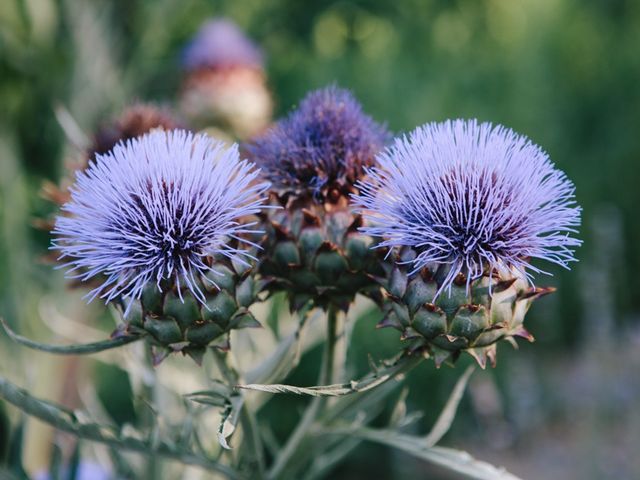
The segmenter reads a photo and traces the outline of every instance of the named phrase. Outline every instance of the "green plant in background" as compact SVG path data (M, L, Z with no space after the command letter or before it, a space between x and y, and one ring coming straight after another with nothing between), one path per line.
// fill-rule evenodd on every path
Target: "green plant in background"
M313 296L299 297L295 306L301 318L290 322L287 318L279 318L277 331L294 328L290 336L280 337L282 344L270 344L271 356L252 353L257 349L259 354L265 354L264 345L253 345L262 341L260 337L271 337L271 332L266 330L232 334L231 353L222 354L220 348L209 354L209 350L202 349L195 357L203 361L203 368L207 375L221 380L212 384L204 384L203 395L188 395L189 391L177 390L168 393L163 378L168 376L163 369L171 368L172 359L167 367L164 363L155 382L147 382L142 391L159 415L149 416L145 406L136 405L137 417L135 427L138 433L127 427L122 430L109 427L102 431L106 435L88 434L92 422L79 413L67 418L60 411L59 428L71 430L89 439L97 440L115 447L126 444L133 452L157 451L168 458L178 458L186 463L198 463L215 470L221 467L224 475L234 475L224 467L231 465L242 475L264 467L265 474L281 475L283 478L304 471L309 478L326 474L363 440L369 440L403 449L416 456L435 462L446 462L450 468L463 468L461 465L468 465L467 474L484 475L488 478L498 475L490 466L470 462L462 455L432 447L447 429L446 419L451 417L452 407L459 400L460 387L431 435L423 438L398 431L401 428L413 428L413 416L404 417L400 413L404 407L401 400L391 416L380 414L385 403L388 405L393 397L393 388L398 383L389 379L402 379L404 369L413 367L422 354L432 355L439 362L446 359L456 360L459 352L469 352L483 363L487 354L492 361L494 343L478 344L478 337L509 337L513 333L528 337L528 332L520 329L529 302L547 290L532 290L526 283L500 284L501 280L496 279L496 289L491 296L478 291L486 288L480 284L491 285L493 280L492 274L477 281L471 280L470 291L467 290L467 278L456 278L452 288L456 305L442 306L449 297L441 293L434 301L421 301L439 290L444 282L443 276L431 275L427 270L411 274L410 264L394 264L394 261L412 261L415 258L407 249L393 249L386 261L382 260L387 251L383 247L378 255L368 250L363 251L371 257L368 268L373 268L375 273L368 281L366 295L380 302L382 292L386 299L383 304L385 319L380 324L383 326L394 326L407 338L408 350L413 354L393 358L372 369L372 375L366 375L360 381L341 383L325 389L308 386L315 382L299 379L295 383L303 387L294 386L274 382L292 382L287 376L295 367L301 355L310 350L312 345L317 345L317 331L319 321L305 300L313 300ZM465 86L454 80L450 88L437 88L438 74L428 76L432 91L442 93L441 99L424 98L415 93L421 89L415 88L418 81L412 83L412 75L402 76L400 81L406 86L400 90L414 93L400 98L395 106L385 105L384 97L375 94L381 89L388 74L371 75L371 65L381 60L380 52L396 52L403 32L388 23L386 7L330 6L308 14L314 21L308 25L309 43L286 40L305 36L307 33L295 32L295 28L269 33L274 27L268 23L253 30L263 34L271 58L275 90L285 106L300 97L302 92L315 84L340 78L342 83L355 88L377 114L377 118L388 118L392 126L403 127L422 122L428 118L437 118L447 112L449 116L457 108L444 105L452 101L447 92L465 92ZM39 87L43 93L20 108L21 115L28 116L29 112L49 111L53 104L48 97L50 95L57 101L63 98L69 107L69 112L60 107L57 110L57 118L72 141L75 127L79 126L89 133L103 112L117 112L129 103L132 92L144 92L142 96L155 99L169 95L177 83L165 74L174 67L167 61L167 53L175 50L175 42L195 30L199 2L191 2L196 5L194 19L180 23L188 17L179 15L170 2L160 2L157 7L141 2L131 11L126 28L103 27L114 20L107 13L92 17L94 13L92 5L76 9L71 15L73 2L60 3L67 25L98 27L97 32L108 32L118 38L133 40L131 51L121 55L109 53L95 57L108 58L111 54L115 57L109 65L101 65L110 73L99 81L87 82L88 88L104 88L109 97L97 95L95 104L85 100L91 93L66 92L58 86L58 95L47 91L50 86L44 82ZM139 338L145 338L144 342L135 342L137 335L123 335L124 324L120 323L117 338L92 345L77 346L73 348L51 347L31 342L31 346L38 346L53 351L83 353L108 349L120 358L114 364L133 372L134 368L110 348L131 341L137 344L122 349L127 351L142 353L138 358L142 362L163 359L165 353L171 351L191 352L192 346L187 337L188 324L201 325L207 313L204 307L192 308L195 303L181 307L175 286L164 285L164 288L172 288L176 306L184 309L187 318L184 322L177 321L180 338L172 337L162 342L161 350L156 337L147 333L155 329L144 329L145 320L149 326L159 318L176 316L166 315L164 304L161 312L141 311L139 317L128 317L129 331L134 332L136 327L143 327ZM498 36L484 38L476 30L482 22L472 21L471 12L475 10L464 3L457 11L432 6L438 13L432 32L424 35L433 35L435 41L427 48L436 57L457 47L464 52L463 43L480 35L482 44L488 49L492 42L507 41ZM237 390L238 385L267 392L286 392L317 395L319 390L326 395L343 395L339 400L318 397L308 406L311 413L302 414L302 426L284 435L280 431L274 441L263 412L267 411L267 397L257 392ZM250 271L236 272L233 264L226 267L232 272L232 276L239 275L242 279L250 278L256 287L252 294L257 294L263 287L267 288L264 293L315 291L320 307L332 291L326 287L335 289L334 285L322 285L330 282L331 277L323 274L324 279L313 278L312 289L307 289L303 283L290 282L287 289L287 282L280 281L272 268L264 268L265 261L271 260L273 255L262 255L259 265ZM467 102L462 110L465 115L487 116L517 126L518 130L537 131L536 135L540 139L539 127L534 127L539 119L548 117L535 109L517 108L530 112L514 119L509 107L495 101L491 109L482 106L482 101ZM338 344L349 338L349 344L354 346L353 355L362 354L361 339L350 338L349 331L355 319L350 319L344 330L341 322L345 317L329 307L327 326L330 339L335 336ZM143 463L110 449L111 463L122 476L139 476L145 470L150 476L158 467ZM340 348L333 349L338 365L330 368L326 360L319 387L326 387L325 382L340 382L352 377L349 367L345 368ZM296 216L309 223L305 226L310 229L321 229L324 232L327 222L322 215L303 215L302 209L268 210L263 217L269 216L273 220L284 214ZM202 463L202 458L197 459L190 455L195 453L197 457L204 452L203 457L212 461L219 452L206 440L206 433L219 429L221 444L229 444L235 448L231 452L226 452L215 463ZM172 18L164 39L153 33L151 29L146 30L141 19ZM499 21L509 13L501 9L500 2L491 2L492 8L487 7L488 21L493 31L499 31ZM216 136L222 136L222 128L231 130L224 138L241 137L246 135L232 129L228 121L215 116L210 118L218 123L215 129L207 130ZM487 65L465 65L471 72L468 78L485 77L486 84L495 86ZM247 8L247 14L241 15L233 7L223 7L241 19L246 26L263 14L260 7ZM370 231L356 231L363 225L372 226L362 221L349 224L349 235L367 238L367 246L374 241ZM272 18L276 25L288 16L299 15L294 8L285 5L271 6L273 12L289 12ZM81 54L72 62L58 61L58 68L77 68L80 73L89 56ZM268 317L282 317L283 312L277 310L267 315L263 307L250 305L251 315L263 320ZM312 250L300 265L285 262L285 268L295 270L295 267L315 266L315 253ZM505 317L505 311L496 312L496 299L508 299L512 317ZM322 73L322 67L314 65L315 60L304 57L306 52L315 49L323 65L332 67ZM15 328L29 329L27 322L17 321L10 310L5 315ZM294 72L286 75L288 62L299 62L306 74ZM337 262L341 274L353 274L352 258L347 259L347 269L343 262ZM24 136L18 136L20 143L8 144L21 157L23 145L29 145ZM595 7L589 7L583 12L583 28L588 28L590 15L596 11ZM550 143L545 140L554 153L553 157L566 161L567 155L559 155L552 134ZM236 279L231 290L223 290L236 304L232 317L237 311ZM271 231L268 242L291 240L291 233L276 238L276 232ZM456 41L447 44L446 31L467 32L456 37ZM48 136L47 142L54 144L54 150L62 144L58 134ZM149 344L154 344L155 354L147 356L141 347L149 340ZM245 418L244 410L254 413L260 428L252 427L250 418ZM373 85L365 88L355 72L361 72L364 77L371 79ZM165 413L167 398L174 398L169 412L182 411L182 416ZM49 122L49 132L58 128L53 124L53 116L45 114L42 123ZM393 70L389 63L396 60L382 59L381 72ZM358 328L367 332L372 322L365 316ZM562 288L567 295L562 296L561 307L571 301L570 289ZM175 448L176 445L202 446L202 451ZM468 98L492 97L491 91L484 91L483 95L462 95ZM322 203L316 198L308 204L313 209L322 208ZM180 366L186 378L196 366ZM31 197L29 201L48 215L49 207L42 207ZM312 345L306 345L299 340L301 334L311 338ZM252 452L239 452L239 447L253 444ZM268 401L269 409L283 400L281 397ZM222 422L212 422L218 411L224 414ZM30 7L26 3L23 11L25 18L30 18ZM77 34L77 40L102 34ZM572 177L584 180L583 172L572 172ZM387 351L396 344L386 340L383 349ZM575 34L577 26L570 26L566 37ZM78 74L76 85L84 84L86 78ZM345 208L346 215L358 216L350 207ZM568 315L565 326L575 320L575 314ZM12 395L17 392L10 385L2 384ZM41 404L32 411L35 415L42 415ZM388 419L389 429L380 430L382 422ZM258 364L256 358L270 358L254 370ZM41 162L42 156L31 155L32 162ZM346 254L340 242L336 242L341 256ZM191 433L192 424L198 425L200 433ZM140 392L135 386L136 374L131 374L137 396ZM332 32L331 41L324 41L327 32ZM215 339L226 337L225 328ZM258 430L260 434L257 439L249 433ZM293 231L293 240L299 242L298 233ZM547 327L542 325L536 330L537 335ZM13 396L26 405L25 397ZM65 454L65 462L73 460L70 454ZM406 13L392 12L393 15L406 17ZM272 222L262 228L268 231L272 228ZM252 355L253 362L244 360L245 356ZM536 22L535 16L526 20L532 24ZM172 434L180 430L182 436L172 437ZM381 338L372 331L367 336ZM60 38L66 38L67 32L61 31ZM146 440L136 443L131 437ZM219 296L214 289L207 294ZM367 31L373 29L375 35L367 35ZM615 55L624 56L624 48ZM508 72L512 79L518 72ZM245 308L256 299L247 300ZM36 22L33 28L40 29L41 25ZM416 383L416 376L410 378L412 384ZM225 362L230 363L232 368L225 368ZM247 442L246 438L250 437L257 441ZM277 53L290 52L288 57ZM368 423L375 421L375 430ZM169 79L167 83L159 82L160 79ZM520 60L526 70L526 60ZM121 84L113 78L123 78ZM72 111L75 121L67 114ZM569 171L574 167L562 165ZM271 321L266 322L269 326L276 326ZM80 54L83 47L75 47ZM356 283L342 283L351 287ZM118 84L118 89L107 86ZM217 347L226 347L226 341ZM476 18L484 19L481 12ZM144 371L155 377L151 370ZM55 410L47 406L52 415ZM540 105L540 102L523 100ZM208 352L202 359L200 353ZM218 69L216 76L225 69ZM349 305L349 302L342 302L342 306ZM269 242L262 245L271 248ZM259 163L259 159L254 156L253 160ZM95 23L92 18L101 18ZM37 54L39 47L32 49ZM332 410L335 405L344 405ZM380 111L385 111L386 115L380 115ZM567 276L564 281L572 282ZM417 108L407 108L411 104ZM537 14L544 15L541 9ZM24 343L30 342L22 337ZM625 143L619 143L621 149ZM397 56L400 63L402 56ZM199 314L193 315L195 309Z

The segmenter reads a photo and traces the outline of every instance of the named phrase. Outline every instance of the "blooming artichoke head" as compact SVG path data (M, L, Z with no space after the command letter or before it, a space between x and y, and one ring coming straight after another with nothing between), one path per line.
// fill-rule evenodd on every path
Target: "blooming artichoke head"
M233 328L258 325L247 309L260 289L251 274L251 262L256 252L246 235L255 234L254 224L245 220L261 211L268 184L257 179L258 173L249 162L240 160L236 146L229 148L204 136L176 130L171 132L155 131L140 138L116 145L112 151L91 161L87 169L77 174L75 185L71 189L71 200L62 208L65 214L58 217L53 233L56 237L52 248L60 252L60 259L68 268L68 275L83 281L95 280L98 284L88 294L89 299L99 298L122 306L128 329L142 329L159 349L159 358L169 351L182 351L198 358L208 344Z
M520 336L533 339L523 326L524 315L533 299L551 290L532 287L532 274L544 272L531 259L547 261L567 268L574 259L574 250L581 242L573 236L580 221L580 209L575 202L573 185L562 172L556 169L542 150L527 139L506 128L485 123L458 120L424 125L398 141L379 158L379 164L360 185L361 193L354 200L369 222L361 231L380 239L377 247L392 248L395 265L389 266L384 282L390 300L383 326L393 326L401 330L405 338L414 340L413 345L431 351L439 361L464 351L471 353L483 366L487 357L495 361L495 341Z
M344 309L351 303L355 294L374 286L369 276L377 263L376 255L368 250L372 239L358 232L363 218L353 213L349 205L349 195L356 191L355 183L364 176L366 167L374 165L376 153L384 146L388 136L386 129L366 115L351 93L336 87L328 87L309 94L292 113L246 147L250 157L261 169L263 177L271 182L273 202L284 209L270 211L265 218L265 228L268 234L265 240L261 266L263 273L275 279L270 288L289 292L292 308L297 309L313 298L317 306L327 307L331 302Z

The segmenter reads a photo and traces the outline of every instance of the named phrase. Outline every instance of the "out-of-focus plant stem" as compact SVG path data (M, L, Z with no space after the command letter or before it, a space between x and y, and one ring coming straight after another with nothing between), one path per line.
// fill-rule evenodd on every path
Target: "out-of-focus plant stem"
M254 412L243 402L240 412L240 420L243 431L243 437L247 443L243 448L242 454L249 452L252 457L251 461L253 470L252 477L257 480L263 479L265 467L264 460L264 449L262 443L262 439L259 433L257 422ZM214 357L220 372L230 387L233 387L238 382L239 376L237 372L228 364L226 354L218 351L214 350Z
M143 382L143 389L144 395L143 399L150 399L151 405L146 404L141 407L144 409L142 417L145 425L152 433L157 424L155 416L155 409L158 408L158 390L157 373L153 364L153 356L149 345L145 345L145 364L146 368L150 373L149 378L151 383ZM145 478L149 480L160 480L162 475L159 463L160 461L157 456L152 455L147 458L145 473Z
M296 453L301 446L311 426L326 403L327 399L324 397L314 397L310 403L292 434L276 459L266 478L273 479L280 478L290 462L295 457ZM337 337L337 317L338 311L334 306L330 306L327 313L327 339L325 346L319 381L319 385L325 385L333 382L334 363L335 349Z

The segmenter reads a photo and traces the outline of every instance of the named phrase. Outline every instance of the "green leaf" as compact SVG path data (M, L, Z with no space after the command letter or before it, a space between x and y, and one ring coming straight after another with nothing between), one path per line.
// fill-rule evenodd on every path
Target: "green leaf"
M64 470L66 474L64 480L76 480L78 476L80 466L81 458L81 441L76 441L69 463L68 468Z
M22 415L18 424L11 434L7 463L8 470L20 478L29 478L22 463L22 457L24 442L25 421L23 415Z
M59 446L55 442L52 446L52 451L49 466L49 476L51 480L62 480L62 452Z
M469 379L476 367L471 364L465 371L456 384L444 408L438 418L429 434L424 437L423 441L426 445L431 446L435 445L448 431L455 417L456 412L465 390Z
M503 467L496 467L486 462L475 459L471 455L466 452L454 449L442 447L432 447L422 451L422 458L433 463L471 478L481 480L522 480L510 473Z
M145 334L125 335L92 343L61 346L45 344L37 342L22 336L12 331L4 319L0 317L0 324L9 337L16 342L29 348L54 354L61 354L76 355L97 353L103 351L119 347L139 340L143 338Z
M203 390L184 395L184 398L193 402L211 406L224 407L231 401L230 398L233 393L229 387L223 383L217 380L212 380L212 388L208 390Z
M475 459L466 452L444 447L430 447L425 445L423 437L403 434L392 430L379 430L363 427L357 428L326 429L324 433L332 434L347 435L378 443L399 449L416 457L440 466L448 470L456 472L476 480L520 480L519 478L509 473L502 467L496 467L488 463Z
M255 318L251 312L247 311L234 316L230 322L230 328L234 329L255 328L261 328L262 326L259 321Z
M4 402L0 402L0 465L4 465L8 455L9 449L10 430L11 428L10 421L5 409Z
M134 471L132 467L124 456L115 448L111 447L109 450L109 455L113 465L114 469L114 475L116 479L131 480L137 478Z
M307 395L316 397L329 396L340 396L363 392L370 390L384 383L402 373L408 368L410 368L422 360L422 356L403 356L398 361L384 369L380 369L369 374L359 381L352 381L342 384L336 384L321 386L301 387L279 384L253 384L237 385L236 388L249 390L260 391L274 394L279 393L287 393L301 395Z
M76 414L50 402L36 398L25 390L0 377L0 397L12 404L24 412L49 424L62 431L68 432L79 438L102 443L115 448L135 452L149 456L157 456L175 460L184 464L199 466L209 470L218 472L228 478L235 479L239 476L228 466L210 459L205 456L190 449L188 444L174 442L169 438L162 436L154 436L147 438L139 432L129 433L119 430L113 426L81 421Z
M518 478L503 469L475 459L465 452L453 449L432 446L444 436L449 429L469 379L474 370L474 366L469 366L457 382L444 408L430 433L424 436L407 435L391 429L384 429L378 430L365 427L354 426L324 429L319 432L351 438L359 438L397 448L417 457L438 465L444 468L478 480L518 480Z

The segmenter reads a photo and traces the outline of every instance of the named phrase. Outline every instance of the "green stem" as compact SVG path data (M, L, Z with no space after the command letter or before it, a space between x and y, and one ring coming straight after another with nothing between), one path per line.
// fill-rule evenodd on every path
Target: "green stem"
M74 355L92 354L119 347L142 339L146 335L141 333L132 334L128 334L118 337L86 344L66 345L50 345L37 342L18 334L12 330L4 319L0 317L0 325L11 339L20 344L33 349L53 354Z
M253 457L252 462L258 470L253 472L254 478L259 479L264 478L265 467L264 454L264 449L262 443L262 439L259 433L257 422L254 412L252 412L242 397L242 405L240 408L240 421L242 426L244 437L248 443L248 453ZM214 350L214 357L222 375L231 388L238 382L239 374L228 364L226 354L218 351Z
M314 397L305 411L301 419L278 456L277 457L267 476L269 480L280 478L285 469L289 466L290 459L295 458L297 452L300 448L311 426L326 403L326 397ZM325 346L319 382L320 385L332 383L333 378L335 347L337 335L337 310L333 305L329 307L327 315L327 339Z
M323 361L323 365L319 384L322 385L334 383L334 368L336 348L337 339L338 311L332 304L329 308L327 316L327 340L325 345L325 349Z
M263 450L262 439L259 433L256 417L250 410L245 402L241 410L241 422L245 437L252 446L252 452L257 468L257 472L253 472L255 479L263 479L265 470L264 454Z
M157 424L154 409L158 407L158 390L157 373L153 365L153 355L151 351L151 346L147 343L144 350L144 360L146 368L151 372L150 378L153 384L147 385L143 380L143 409L142 416L144 424L149 430L150 434L155 435L153 431ZM152 455L147 458L145 473L145 477L149 480L162 479L162 470L160 467L160 459Z
M423 361L424 357L420 355L407 356L403 354L392 367L391 375L385 375L384 381L376 384L375 388L367 389L356 394L338 398L322 412L322 416L317 421L309 430L308 436L312 437L318 434L318 427L327 426L335 422L343 422L349 418L357 417L362 424L366 425L379 415L382 409L382 400L398 387L398 383L390 382L404 375ZM320 450L298 452L298 460L301 465L310 460L312 462L305 473L305 479L319 478L329 471L345 457L354 448L362 441L345 434L340 441L322 441Z

